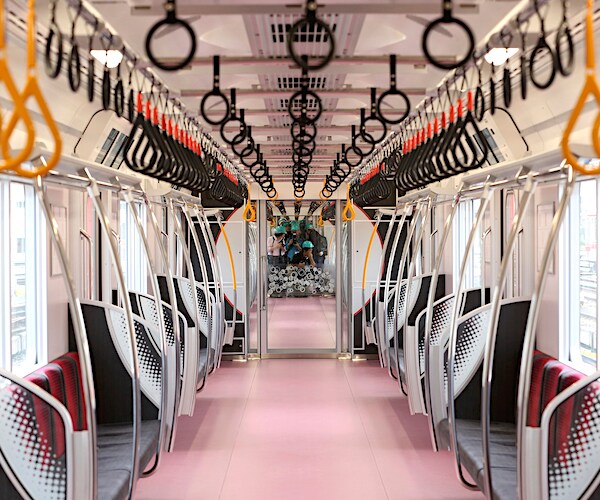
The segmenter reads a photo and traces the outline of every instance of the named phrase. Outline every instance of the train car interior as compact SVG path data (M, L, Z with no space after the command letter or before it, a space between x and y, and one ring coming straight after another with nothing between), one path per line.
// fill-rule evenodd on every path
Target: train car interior
M0 0L0 500L416 500L420 499L561 500L600 499L600 83L600 3L593 0L292 0Z

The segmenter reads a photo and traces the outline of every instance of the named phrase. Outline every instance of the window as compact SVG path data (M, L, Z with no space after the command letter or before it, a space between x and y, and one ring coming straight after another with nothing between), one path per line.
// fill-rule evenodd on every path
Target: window
M95 252L96 230L96 218L92 200L86 193L82 193L81 204L82 209L81 214L79 235L80 241L80 272L78 273L79 281L79 291L81 298L88 300L94 300L97 298L96 285L96 256Z
M129 289L144 293L147 293L147 261L143 245L142 238L137 229L133 214L126 202L121 201L119 218L120 226L119 238L120 254L121 263L125 277L126 285ZM136 209L142 221L144 231L147 231L146 222L146 207L141 203L136 203Z
M522 234L522 229L518 235L511 256L510 266L508 270L505 292L507 298L520 297L522 288L521 282L523 275L521 264ZM504 214L503 237L503 253L513 227L513 223L517 215L519 202L518 193L513 190L509 190L504 193Z
M3 244L0 248L0 275L2 286L0 293L3 301L0 328L0 366L21 375L28 373L45 360L44 345L46 327L44 310L45 272L45 238L41 237L40 221L33 188L22 183L2 181L0 185L0 197L4 217L1 231Z
M563 348L563 352L569 362L584 371L592 371L600 367L598 360L598 322L599 312L597 271L599 259L598 248L598 197L600 193L600 183L595 179L589 179L577 183L569 208L568 216L562 229L562 247L564 254L561 264L560 278L568 287L560 287L565 295L561 321L561 337L567 343Z
M480 199L462 201L459 205L454 219L453 236L454 245L453 254L454 258L453 269L453 274L456 278L452 288L456 291L458 287L458 279L466 247L480 204ZM481 238L476 238L470 253L469 260L465 275L463 289L473 288L481 286L482 262L482 242ZM479 227L480 233L483 229Z

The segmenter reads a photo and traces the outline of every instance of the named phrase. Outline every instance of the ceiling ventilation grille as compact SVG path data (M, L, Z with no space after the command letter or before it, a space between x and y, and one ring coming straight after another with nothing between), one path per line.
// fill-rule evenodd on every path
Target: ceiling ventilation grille
M312 26L305 24L302 28L296 31L294 39L294 42L303 43L327 43L329 39L327 33L320 24L315 24ZM291 30L292 24L290 23L273 23L270 27L273 43L286 43L287 33ZM330 25L330 27L335 35L338 26L334 23Z
M302 79L299 77L282 76L284 77L277 77L277 83L279 89L290 90L295 90L300 88L301 83ZM326 87L327 79L326 77L309 77L309 88L314 89L323 89Z
M316 109L317 105L317 103L316 99L312 98L307 100L307 107L308 111ZM289 105L289 99L287 98L285 99L281 99L280 102L280 106L281 110L287 110ZM300 109L301 101L296 99L297 100L294 100L293 108L296 109Z

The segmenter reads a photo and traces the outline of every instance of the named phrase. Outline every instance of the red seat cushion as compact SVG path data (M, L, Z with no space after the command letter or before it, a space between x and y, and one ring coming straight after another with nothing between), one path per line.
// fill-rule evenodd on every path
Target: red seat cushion
M63 456L65 446L64 427L57 413L45 402L39 398L34 397L33 401L36 420L40 437L52 450L56 456ZM58 366L50 364L39 369L26 377L26 379L49 393L62 402L65 400L65 390L62 372Z
M559 406L557 412L557 416L553 419L550 437L550 449L557 452L559 448L568 448L568 443L569 437L577 416L577 412L574 408L579 407L579 403L576 397L570 397ZM558 391L561 392L573 384L586 377L583 374L563 365L565 369L560 376Z
M56 359L51 363L59 366L62 370L66 394L66 401L63 401L71 416L74 430L77 431L86 430L87 426L86 416L85 401L83 395L82 380L79 359L77 353L68 353Z
M539 427L541 419L541 415L543 410L542 401L542 388L544 369L547 364L555 359L553 357L539 351L535 351L533 360L531 380L528 413L527 425L531 427Z
M60 357L27 376L26 379L44 390L53 396L65 406L70 414L74 431L86 430L86 410L83 396L81 372L77 353L70 352ZM51 410L49 406L38 398L34 398L35 415L39 432L47 442L57 456L62 456L64 452L64 427L57 412Z

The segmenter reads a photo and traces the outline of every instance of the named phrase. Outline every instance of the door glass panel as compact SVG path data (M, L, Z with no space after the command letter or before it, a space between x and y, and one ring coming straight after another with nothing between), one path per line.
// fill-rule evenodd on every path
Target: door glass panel
M300 207L292 202L288 206L284 204L286 214L294 214L284 220L281 213L274 213L267 238L267 274L266 278L268 303L268 349L273 350L293 350L336 349L336 312L334 248L331 244L335 235L335 227L333 223L325 220L323 227L317 224L319 211L310 213L311 202L303 201Z

